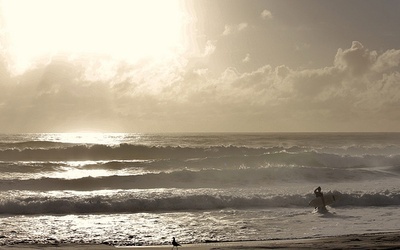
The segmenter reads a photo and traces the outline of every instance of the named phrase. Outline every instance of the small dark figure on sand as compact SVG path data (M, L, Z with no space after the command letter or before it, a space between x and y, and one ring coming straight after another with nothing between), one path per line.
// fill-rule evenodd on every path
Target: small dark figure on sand
M176 248L177 250L178 248L178 246L182 246L177 242L176 243L175 237L173 237L172 244L173 245L172 249L174 249L175 246Z

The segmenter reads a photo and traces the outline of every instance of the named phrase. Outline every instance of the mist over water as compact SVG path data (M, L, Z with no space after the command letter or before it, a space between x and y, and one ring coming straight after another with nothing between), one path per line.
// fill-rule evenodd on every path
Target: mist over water
M161 244L167 242L169 236L159 236L160 227L167 227L168 216L182 216L186 226L172 230L187 242L199 242L209 240L232 240L245 239L249 232L239 235L233 232L239 228L255 230L250 235L255 240L272 238L305 237L288 229L283 221L300 220L304 225L316 220L308 218L312 209L307 205L314 196L312 192L316 186L321 186L324 193L334 194L338 199L331 207L336 217L357 210L358 215L354 217L373 216L370 209L378 209L379 213L400 205L400 186L398 181L400 173L400 133L268 133L263 134L21 134L0 136L0 213L2 222L6 224L1 242L5 243L23 239L30 239L35 231L33 224L22 231L17 223L36 223L39 218L45 218L58 228L52 238L69 243L77 240L102 242L113 237L118 239L112 244ZM228 219L218 234L209 234L210 228L206 226L198 228L196 219L211 213L218 220ZM66 219L77 228L77 221L84 218L91 221L106 220L98 226L79 230L64 227L60 223ZM126 219L146 220L151 236L146 238ZM390 222L396 214L392 212L386 218L388 227L380 226L381 230L399 229ZM327 235L343 232L339 225L337 230L328 230L328 221L321 234ZM266 223L275 224L275 229L267 228L257 223L257 217ZM356 230L363 231L373 230L367 221ZM34 237L41 242L50 237L43 229L43 235ZM119 227L125 233L109 231L110 224ZM201 230L199 239L190 232L196 228ZM352 219L338 223L344 228ZM240 215L231 217L226 215L227 211ZM97 236L93 236L91 230L98 230ZM233 233L225 235L220 234L227 230ZM315 234L311 231L307 231L308 236ZM136 231L135 240L131 230ZM240 223L246 221L246 225L236 225ZM45 223L42 228L51 226Z

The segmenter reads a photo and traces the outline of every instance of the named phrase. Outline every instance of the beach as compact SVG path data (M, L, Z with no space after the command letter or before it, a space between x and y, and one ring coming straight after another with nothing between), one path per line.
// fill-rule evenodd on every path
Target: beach
M216 250L253 249L335 249L400 249L400 232L386 232L384 233L356 234L348 235L343 235L328 237L282 240L254 241L228 242L203 243L199 244L184 244L178 249L199 250ZM86 249L90 250L123 249L150 250L154 250L171 249L171 245L141 246L119 246L97 245L80 244L56 245L37 245L17 244L19 245L5 246L0 247L0 249L11 249L15 250L20 249L40 249L44 248L49 250L54 249L63 250Z

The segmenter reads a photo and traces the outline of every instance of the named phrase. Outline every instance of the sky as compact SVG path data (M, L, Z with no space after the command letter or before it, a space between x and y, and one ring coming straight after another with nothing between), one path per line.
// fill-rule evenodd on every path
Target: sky
M392 0L249 0L49 0L0 0L0 133L41 132L321 132L400 132L400 1Z

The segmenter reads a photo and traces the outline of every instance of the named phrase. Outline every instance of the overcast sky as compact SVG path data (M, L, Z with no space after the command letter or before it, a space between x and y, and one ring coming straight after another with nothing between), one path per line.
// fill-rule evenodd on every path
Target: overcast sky
M116 132L243 132L400 131L400 1L339 0L195 0L191 1L161 0L128 1L124 0L34 0L0 0L0 132L68 132L93 131Z

